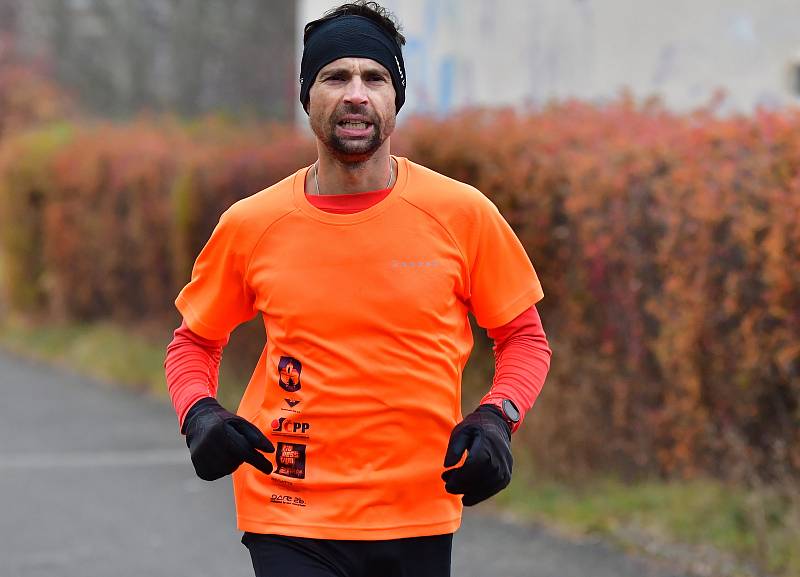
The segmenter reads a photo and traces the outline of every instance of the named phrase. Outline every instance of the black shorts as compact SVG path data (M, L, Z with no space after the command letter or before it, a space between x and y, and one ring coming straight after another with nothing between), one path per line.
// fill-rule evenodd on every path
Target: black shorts
M452 541L453 534L377 541L315 539L251 533L245 533L241 541L248 549L251 555L256 577L450 577Z

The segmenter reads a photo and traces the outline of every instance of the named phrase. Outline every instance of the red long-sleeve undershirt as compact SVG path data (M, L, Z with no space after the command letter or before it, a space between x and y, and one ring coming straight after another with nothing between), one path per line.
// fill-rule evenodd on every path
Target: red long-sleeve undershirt
M494 342L495 372L491 389L481 400L481 404L494 404L499 406L503 399L510 399L519 410L521 418L511 430L516 431L522 423L525 415L534 404L544 384L550 365L551 351L536 307L532 306L512 321L500 327L490 329L486 332Z
M506 325L487 330L488 334L494 341L495 371L492 387L480 402L498 405L504 399L510 399L519 410L522 418L512 429L516 431L538 396L544 383L549 368L551 352L536 307L532 306ZM223 348L229 340L208 340L196 334L183 322L175 332L173 341L168 345L165 366L166 378L169 391L181 428L186 414L193 404L202 398L216 396L218 385L218 372ZM320 196L316 195L307 195L308 200L316 207L327 212L346 214L366 209L386 197L392 189L364 193Z
M174 331L174 338L167 348L166 358L164 363L166 379L170 396L182 430L185 416L188 411L198 400L208 397L216 397L218 386L219 365L221 360L222 350L229 340L210 340L194 333L183 321L179 328Z

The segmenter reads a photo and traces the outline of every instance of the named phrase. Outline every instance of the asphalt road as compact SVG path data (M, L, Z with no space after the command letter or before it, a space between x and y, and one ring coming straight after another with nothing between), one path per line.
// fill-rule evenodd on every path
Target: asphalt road
M195 477L171 407L162 402L0 353L0 577L173 577L252 576L252 568L234 523L233 499L229 480L206 483ZM470 510L454 543L453 577L678 577L671 573L597 543L574 543L560 540L540 528L514 525L492 517L484 510Z

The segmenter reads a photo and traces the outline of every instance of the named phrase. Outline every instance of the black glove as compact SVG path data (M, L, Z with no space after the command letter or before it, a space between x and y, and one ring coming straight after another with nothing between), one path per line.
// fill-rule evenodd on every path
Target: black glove
M227 411L214 398L208 397L196 402L190 409L185 418L182 432L186 433L186 441L196 473L203 480L212 481L232 473L245 461L268 475L272 472L273 466L259 451L274 452L274 447L265 435L254 425L245 419Z
M494 495L506 487L510 483L513 464L513 459L510 446L511 438L511 428L502 415L501 410L492 405L481 405L452 430L444 462L444 467L452 467L457 464L466 449L469 454L461 467L447 470L442 474L447 492L454 494L463 494L462 501L465 506L474 505Z

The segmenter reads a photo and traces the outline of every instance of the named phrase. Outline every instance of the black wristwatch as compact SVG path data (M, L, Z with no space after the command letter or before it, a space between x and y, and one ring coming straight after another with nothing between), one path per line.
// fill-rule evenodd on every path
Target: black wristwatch
M513 428L520 420L520 412L512 401L508 399L503 399L500 405L500 408L505 418L509 425Z

